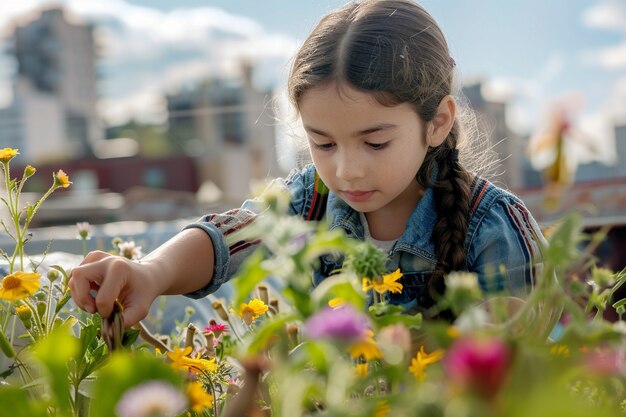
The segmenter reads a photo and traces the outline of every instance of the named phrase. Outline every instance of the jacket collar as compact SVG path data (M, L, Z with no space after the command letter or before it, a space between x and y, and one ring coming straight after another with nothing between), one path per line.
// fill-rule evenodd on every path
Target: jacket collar
M435 223L437 218L434 197L434 190L428 187L410 216L405 230L392 249L392 254L400 250L423 257L432 262L436 262L435 249L431 239ZM360 240L364 240L364 227L360 220L359 213L354 210L346 203L331 191L329 194L327 212L330 229L342 228L351 236Z

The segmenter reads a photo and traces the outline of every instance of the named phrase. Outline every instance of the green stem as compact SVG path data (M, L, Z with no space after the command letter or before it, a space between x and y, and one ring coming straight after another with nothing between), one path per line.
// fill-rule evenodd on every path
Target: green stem
M11 344L4 334L4 332L0 331L0 349L7 357L12 359L16 357L15 351L14 350Z
M40 333L36 336L40 337L44 336L45 332L45 329L41 320L41 318L38 313L36 306L31 303L26 297L25 299L21 300L25 303L24 304L28 306L35 319L38 330L39 329L38 333Z
M54 288L53 282L50 281L47 297L46 309L45 314L45 334L49 334L52 330L52 326L54 321L54 315L51 313L52 295Z
M5 178L5 184L7 192L7 207L14 224L16 236L15 235L16 245L14 251L9 263L9 273L13 273L15 261L20 251L22 239L21 232L19 225L19 214L17 208L17 202L15 202L13 196L14 194L11 188L10 174L9 163L4 161L2 165Z

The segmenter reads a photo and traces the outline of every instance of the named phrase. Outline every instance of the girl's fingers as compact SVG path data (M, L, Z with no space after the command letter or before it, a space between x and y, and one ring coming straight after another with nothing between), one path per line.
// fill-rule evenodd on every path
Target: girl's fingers
M73 269L68 285L74 301L78 307L91 313L95 313L97 310L94 298L91 293L94 290L98 288L98 284L94 280L90 280L86 272L79 267Z
M109 253L102 251L96 250L98 251L93 251L87 254L83 260L82 260L80 266L84 265L99 261L102 259L113 256Z

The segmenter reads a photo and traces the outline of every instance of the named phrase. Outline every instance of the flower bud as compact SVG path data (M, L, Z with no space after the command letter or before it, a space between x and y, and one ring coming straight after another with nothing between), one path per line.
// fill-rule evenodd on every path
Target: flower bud
M24 305L19 305L21 306L17 306L15 310L17 315L23 322L28 321L32 318L32 312L28 306Z
M276 314L280 311L279 308L279 300L275 298L273 298L269 301L269 305L274 313L275 314Z
M40 317L43 317L46 312L47 308L47 305L45 301L38 301L36 304L36 306L37 312Z
M259 285L257 288L259 295L259 299L265 303L265 304L269 304L269 291L267 286L265 285Z
M28 178L35 174L36 172L36 168L30 165L27 165L24 170L23 176L24 178Z
M230 318L221 301L218 300L214 302L213 301L212 306L220 318L225 321L229 321Z
M59 278L60 274L56 269L50 269L47 273L47 278L52 282L56 281Z

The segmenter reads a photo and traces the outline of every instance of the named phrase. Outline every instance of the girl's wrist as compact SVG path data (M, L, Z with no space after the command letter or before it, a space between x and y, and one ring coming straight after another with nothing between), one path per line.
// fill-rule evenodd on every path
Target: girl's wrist
M154 297L155 298L161 295L168 294L173 282L173 278L168 278L167 269L163 267L157 259L144 259L135 261L135 269L140 276L143 277L140 282L146 283L146 290L153 293Z

